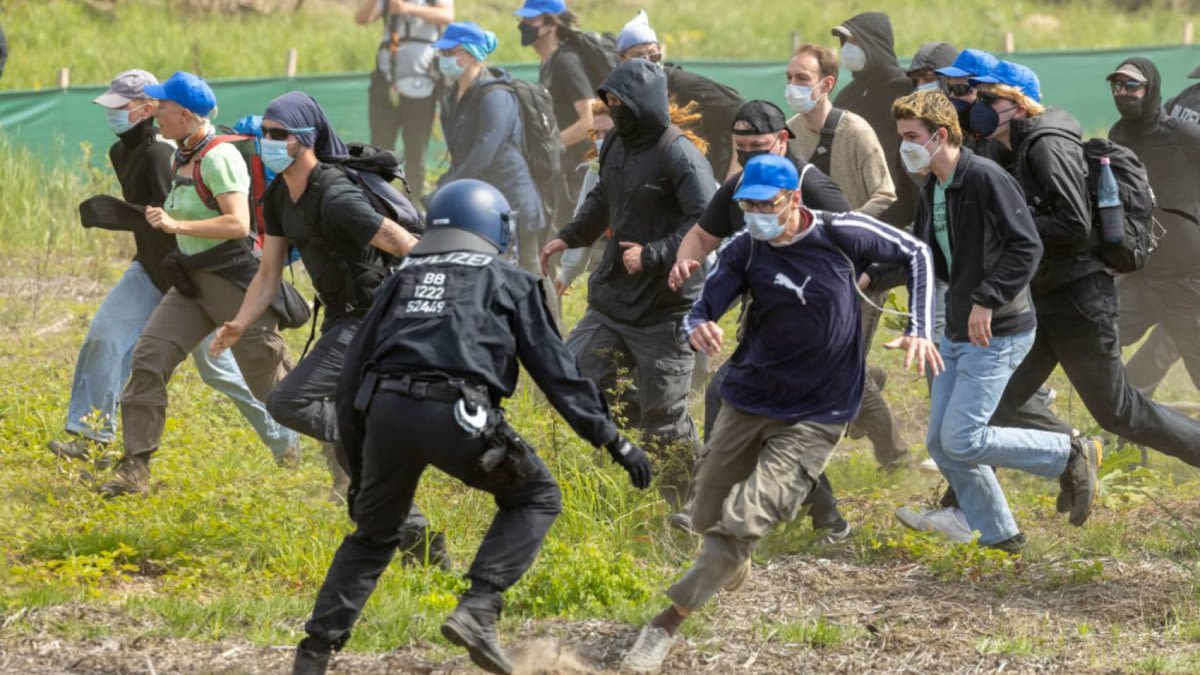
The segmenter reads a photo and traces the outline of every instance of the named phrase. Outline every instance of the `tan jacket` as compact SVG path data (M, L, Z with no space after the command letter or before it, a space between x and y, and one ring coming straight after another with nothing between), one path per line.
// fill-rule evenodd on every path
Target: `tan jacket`
M853 210L878 218L896 199L895 186L890 176L884 152L874 132L863 118L846 110L838 124L831 151L830 177L841 189ZM809 161L818 145L820 134L806 129L801 115L794 115L788 122L788 126L796 138L790 142L790 149L799 157Z

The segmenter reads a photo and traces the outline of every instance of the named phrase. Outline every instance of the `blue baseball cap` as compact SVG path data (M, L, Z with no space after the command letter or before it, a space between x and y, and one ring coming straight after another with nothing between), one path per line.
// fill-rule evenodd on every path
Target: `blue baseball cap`
M482 61L497 48L498 40L494 34L471 22L456 22L448 25L442 37L433 44L434 49L449 50L462 46L474 59Z
M514 15L523 18L533 18L545 14L560 14L567 11L568 8L563 0L525 0L524 6L514 12Z
M201 78L191 73L178 71L162 84L146 85L143 89L143 93L150 98L161 100L169 100L202 117L209 117L217 105L216 97L207 83Z
M959 53L951 66L937 69L935 73L948 77L974 77L990 75L1000 62L992 53L983 50L971 49L965 49Z
M1001 61L991 74L970 79L972 83L999 84L1007 85L1018 89L1024 94L1035 101L1041 101L1040 81L1036 73L1026 66L1008 61Z
M782 190L796 190L799 184L799 176L794 162L788 158L772 154L755 156L746 165L740 182L740 186L732 198L736 200L746 200L763 201L773 198Z

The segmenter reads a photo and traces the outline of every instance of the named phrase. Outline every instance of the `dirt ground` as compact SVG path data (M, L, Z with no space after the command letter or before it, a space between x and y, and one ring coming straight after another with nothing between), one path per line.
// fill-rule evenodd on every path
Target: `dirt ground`
M1163 627L1191 574L1186 568L1165 560L1130 562L1107 560L1100 581L1056 586L1030 573L1010 585L940 580L919 564L858 564L836 554L834 558L782 557L755 568L751 579L740 592L718 597L703 636L686 639L675 647L664 673L1078 673L1129 672L1143 659L1176 657L1181 643L1162 638ZM207 643L139 637L146 630L135 619L79 606L61 606L20 616L27 625L51 627L65 619L86 618L112 627L108 637L75 643L51 638L0 636L0 672L48 674L284 673L290 670L291 646L265 647L236 642ZM518 628L513 651L520 674L617 673L621 655L635 637L635 628L602 621L530 622ZM381 655L350 652L337 655L331 673L473 673L469 661L457 654L445 661L445 648L418 643ZM848 638L823 647L787 643L771 627L818 617L841 627ZM989 648L989 637L1029 636L1027 647ZM508 625L505 640L513 644L512 625Z

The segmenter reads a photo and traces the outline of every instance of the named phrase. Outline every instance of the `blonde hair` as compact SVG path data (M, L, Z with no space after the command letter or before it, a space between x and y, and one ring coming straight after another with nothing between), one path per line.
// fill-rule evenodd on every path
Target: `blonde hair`
M694 128L700 124L702 117L697 102L691 101L685 106L679 106L673 99L669 105L669 113L672 124L679 127L685 136L699 149L701 153L706 155L709 148L709 143L695 133ZM609 107L602 100L594 99L592 107L593 116L611 116ZM593 147L584 156L585 162L598 158L597 150ZM589 134L594 140L594 131L589 130Z
M1042 104L1028 96L1018 88L1003 84L986 84L981 87L987 92L995 96L1012 102L1025 111L1028 116L1033 117L1043 114L1046 109Z
M922 90L905 95L895 100L892 107L892 112L894 120L918 120L932 134L940 128L947 128L949 144L953 146L961 146L963 137L956 109L946 96L939 90Z

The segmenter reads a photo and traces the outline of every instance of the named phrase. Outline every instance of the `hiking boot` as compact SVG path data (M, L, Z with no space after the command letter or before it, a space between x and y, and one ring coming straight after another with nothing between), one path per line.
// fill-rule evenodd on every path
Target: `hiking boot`
M466 648L472 662L485 671L502 675L509 675L512 671L512 666L499 644L494 625L503 605L503 599L498 593L484 594L474 594L468 593L461 598L456 608L441 626L441 633L449 641L458 646Z
M98 489L105 498L113 498L130 494L142 494L148 491L150 474L148 466L149 454L141 454L137 455L127 455L121 459L112 477Z
M750 576L752 565L751 559L748 558L738 569L733 576L724 586L724 590L730 592L735 592L743 586Z
M671 513L667 520L668 525L687 534L695 535L699 534L695 530L690 514L682 512Z
M336 445L325 442L322 446L322 453L332 477L332 482L328 498L330 502L337 504L346 504L348 490L350 486L351 480L338 459Z
M825 532L817 541L818 545L826 546L838 543L848 538L852 532L852 528L847 521L841 518L838 522L830 526L819 528L813 528Z
M1060 482L1068 497L1069 522L1075 526L1082 526L1086 521L1094 504L1097 493L1098 469L1102 460L1103 450L1101 440L1093 437L1079 436L1072 439L1070 456L1066 469L1060 477Z
M985 545L989 548L1002 551L1011 555L1017 556L1021 554L1027 542L1026 536L1019 532L1011 538L992 544Z
M75 437L67 441L54 440L47 443L47 448L56 455L65 459L86 459L90 456L92 441L81 437Z
M321 648L314 644L313 638L306 638L297 646L295 659L293 664L292 675L324 675L327 671L333 650L328 646Z
M622 660L622 669L640 673L654 673L659 671L675 642L676 638L668 633L664 628L648 625L642 629L633 645Z
M274 460L278 467L288 470L296 470L300 465L300 449L299 442L289 446L281 453L274 456Z
M447 572L451 569L451 559L445 545L445 537L443 532L431 532L425 527L405 527L401 533L401 540L398 546L402 556L402 564L407 565L414 565L435 566Z

